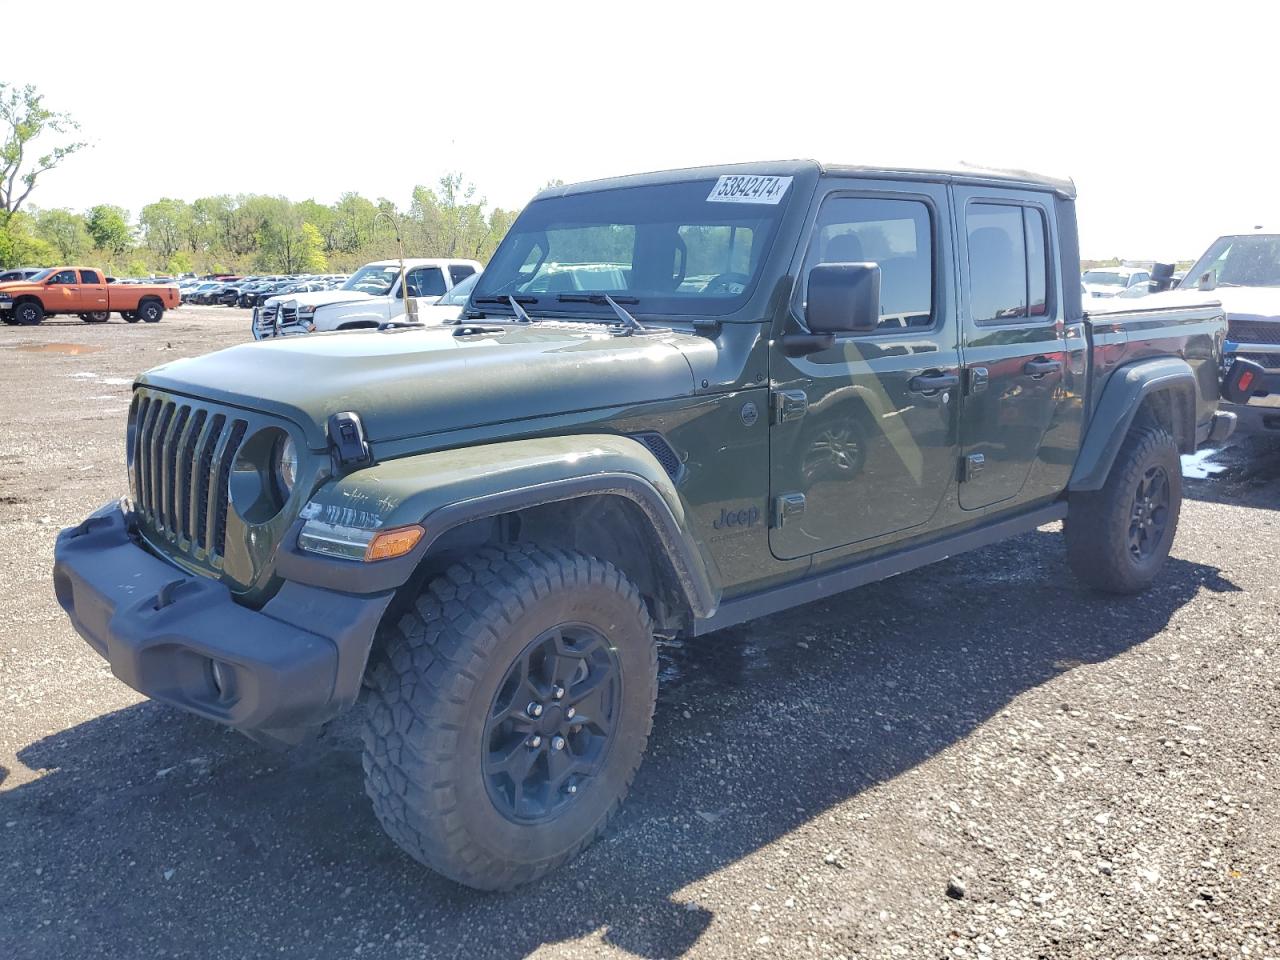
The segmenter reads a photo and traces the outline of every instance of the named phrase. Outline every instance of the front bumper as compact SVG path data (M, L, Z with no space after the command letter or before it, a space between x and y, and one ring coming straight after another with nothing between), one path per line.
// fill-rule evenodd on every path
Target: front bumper
M1280 436L1280 368L1264 368L1252 386L1255 392L1246 403L1222 402L1219 409L1236 415L1238 423L1237 433L1241 435L1267 435ZM1232 359L1237 356L1258 363L1262 363L1280 353L1280 345L1267 343L1239 343L1230 341L1226 344L1225 367L1230 372Z
M78 526L61 531L55 547L54 582L57 599L82 637L109 663L115 676L142 694L267 739L295 742L305 730L332 718L356 700L375 631L393 593L356 596L289 580L259 612L238 604L224 584L206 577L188 574L140 546L120 505L112 502Z

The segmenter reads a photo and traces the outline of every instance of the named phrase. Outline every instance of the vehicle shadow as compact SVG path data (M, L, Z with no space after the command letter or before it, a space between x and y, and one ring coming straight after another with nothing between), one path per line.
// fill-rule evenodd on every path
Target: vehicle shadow
M1065 568L1058 531L1042 531L768 619L664 649L662 689L648 758L611 832L572 864L531 887L500 895L475 893L437 877L400 852L381 832L363 795L355 720L345 721L318 742L281 756L203 721L152 703L140 703L44 738L19 752L20 761L43 776L0 794L9 848L0 863L0 940L17 946L11 957L111 955L346 957L361 953L435 957L522 957L548 943L596 936L642 957L679 957L693 946L714 918L685 888L777 841L830 807L902 774L964 738L1021 694L1083 663L1105 661L1159 634L1176 611L1201 591L1236 591L1213 567L1171 559L1159 585L1138 598L1100 597L1077 586Z

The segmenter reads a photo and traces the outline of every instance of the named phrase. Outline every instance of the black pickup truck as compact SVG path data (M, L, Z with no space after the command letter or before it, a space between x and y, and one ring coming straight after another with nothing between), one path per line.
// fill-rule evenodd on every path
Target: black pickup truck
M1064 520L1067 560L1086 584L1119 594L1143 589L1157 577L1174 537L1181 502L1180 455L1231 433L1234 417L1217 411L1225 322L1216 302L1189 302L1088 317L1083 313L1072 183L1002 171L931 171L788 162L683 170L550 189L531 202L506 235L457 324L275 339L169 363L138 377L126 437L131 492L58 537L55 590L72 623L122 680L143 693L262 738L292 741L369 694L364 756L367 790L384 828L414 857L464 884L495 889L533 880L572 857L603 830L625 795L647 746L657 689L655 637L695 637Z

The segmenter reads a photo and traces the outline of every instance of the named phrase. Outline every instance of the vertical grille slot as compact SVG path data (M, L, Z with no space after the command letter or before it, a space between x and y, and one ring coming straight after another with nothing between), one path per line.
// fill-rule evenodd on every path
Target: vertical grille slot
M132 462L130 466L130 474L131 490L134 501L141 509L143 496L141 486L143 451L145 447L144 433L151 400L148 396L136 395L134 402L137 406L136 413L133 421L134 429L132 440Z
M162 466L164 458L163 445L169 423L174 411L175 405L171 402L163 402L152 430L149 445L149 456L147 486L148 514L158 526L163 526L164 518L162 503Z
M225 540L227 516L229 501L229 480L236 453L247 429L247 422L238 419L234 424L228 441L222 455L217 477L217 493L214 542L214 548L217 554L222 555L225 550Z
M202 409L196 411L192 417L180 455L179 493L177 497L178 508L181 512L179 519L179 533L189 541L193 539L192 524L193 501L196 499L193 478L196 474L196 452L207 418L207 411Z
M184 431L190 415L190 406L184 405L177 408L165 437L164 444L164 462L163 466L164 488L163 514L165 527L171 533L177 533L179 507L177 498L178 490L177 477L179 449L185 438Z
M212 424L201 449L196 481L197 485L197 503L195 514L197 526L197 543L200 549L206 549L208 545L210 490L212 479L214 454L219 442L226 420L224 415L218 414L213 417Z

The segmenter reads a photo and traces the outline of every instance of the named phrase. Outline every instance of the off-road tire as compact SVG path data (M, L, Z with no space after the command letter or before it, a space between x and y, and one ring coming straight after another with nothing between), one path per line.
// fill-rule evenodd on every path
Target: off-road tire
M13 308L12 313L16 324L29 326L38 325L43 321L45 313L41 304L36 300L19 301Z
M362 759L367 791L383 829L410 855L446 877L477 889L507 889L533 881L575 857L599 836L622 803L641 761L651 729L657 688L656 646L649 612L635 585L611 564L581 553L528 546L484 550L458 563L427 585L397 623L385 624L366 680L371 688ZM598 774L589 778L559 814L541 823L520 823L504 815L491 795L483 768L490 710L509 669L539 635L558 625L585 624L605 637L621 678L613 737Z
M130 323L136 323L140 321L140 317L136 313L129 311L122 311L120 315L125 322Z
M1182 497L1179 448L1169 432L1160 426L1140 426L1131 429L1116 457L1104 485L1100 490L1072 494L1065 529L1068 561L1075 575L1086 584L1098 590L1120 594L1137 593L1151 585L1166 560L1175 535ZM1141 559L1130 549L1129 534L1134 518L1139 484L1152 468L1163 469L1169 488L1168 505L1162 535L1155 541L1152 551Z
M164 308L158 301L152 300L147 300L140 304L137 314L141 320L147 323L158 323L161 319L164 313Z

